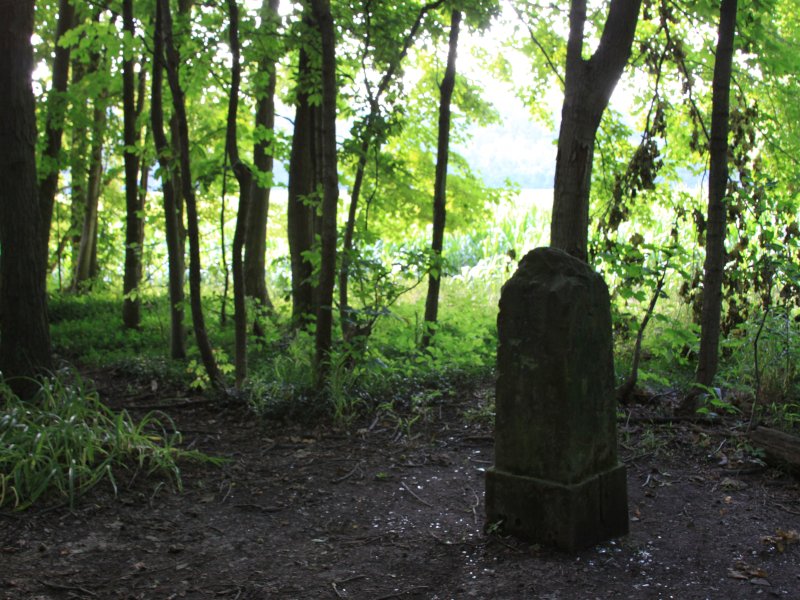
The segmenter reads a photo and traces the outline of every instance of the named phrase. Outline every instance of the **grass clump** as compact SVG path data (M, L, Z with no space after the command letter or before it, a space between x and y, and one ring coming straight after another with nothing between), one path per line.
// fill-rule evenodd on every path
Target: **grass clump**
M0 400L4 404L0 420L0 507L12 507L16 510L24 510L39 502L67 502L71 507L77 498L102 481L108 481L116 493L119 473L145 471L149 474L156 472L167 476L181 490L180 471L176 461L181 457L204 458L202 454L176 449L180 439L167 415L150 413L137 422L125 411L115 413L103 404L95 391L91 390L78 378L70 378L62 375L41 382L39 391L31 401L24 401L17 397L5 383L0 380Z

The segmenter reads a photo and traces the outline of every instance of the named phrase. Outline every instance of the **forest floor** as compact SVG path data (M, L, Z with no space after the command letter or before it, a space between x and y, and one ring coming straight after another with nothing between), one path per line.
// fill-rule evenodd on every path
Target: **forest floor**
M141 474L114 497L107 485L95 488L71 509L65 507L0 514L0 598L16 600L86 598L119 599L431 599L758 598L800 598L800 486L797 480L754 461L729 424L649 423L647 418L669 413L675 400L663 396L656 404L636 405L619 429L621 457L628 469L630 534L571 556L484 531L484 472L492 463L492 430L487 419L467 418L482 413L492 393L492 384L473 385L439 398L413 426L399 414L380 413L347 429L292 426L258 421L245 407L221 407L196 396L170 399L148 393L148 382L130 382L107 373L97 379L100 393L111 406L139 414L161 402L184 434L184 445L230 460L221 466L193 463L182 465L182 494Z

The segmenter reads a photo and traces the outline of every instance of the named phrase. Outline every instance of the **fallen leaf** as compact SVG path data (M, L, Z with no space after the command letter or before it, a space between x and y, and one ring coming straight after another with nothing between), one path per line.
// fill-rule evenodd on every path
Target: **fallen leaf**
M785 531L787 530L778 529L775 536L764 536L762 539L762 543L773 546L778 552L783 553L788 545L798 542L800 538L797 531L793 530Z
M753 566L743 561L740 560L735 563L733 568L729 570L729 576L739 579L761 579L766 580L767 576L766 571L759 567Z
M728 576L732 578L742 580L746 580L750 579L749 575L741 571L734 569L728 569Z
M736 480L732 478L726 477L720 482L719 486L723 489L727 491L739 491L747 488L749 486L747 484L741 481Z

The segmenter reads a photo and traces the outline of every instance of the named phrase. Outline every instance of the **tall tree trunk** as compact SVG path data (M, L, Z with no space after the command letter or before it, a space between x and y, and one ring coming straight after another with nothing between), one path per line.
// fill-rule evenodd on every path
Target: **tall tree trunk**
M162 36L162 41L166 54L166 71L172 95L173 105L177 118L180 148L181 186L184 200L186 204L190 255L189 273L190 303L195 337L204 367L211 383L216 389L224 388L224 381L215 359L206 331L202 305L201 288L201 274L199 232L199 220L191 175L188 130L184 92L180 85L178 69L180 59L173 41L172 32L172 20L170 11L169 0L158 0L158 34Z
M48 95L45 125L45 145L40 162L42 166L41 180L39 186L39 199L43 224L40 239L45 251L43 256L46 262L49 252L49 240L53 209L58 183L63 130L70 59L70 47L62 47L59 43L63 36L72 28L74 19L74 8L71 0L60 0L55 42L54 57L52 67L52 85Z
M266 182L273 172L273 152L271 138L274 131L275 96L276 86L276 55L265 55L259 62L259 73L266 78L266 85L256 90L257 103L255 121L257 137L253 148L255 175L252 179L245 243L244 273L246 294L253 299L262 310L272 311L273 307L266 284L266 272L265 255L270 193L270 186ZM276 36L280 18L278 14L280 0L264 0L261 13L262 23L260 36ZM254 331L259 335L263 334L256 318ZM260 136L268 134L270 139L265 139Z
M71 291L76 292L84 291L91 279L97 275L96 257L97 243L98 205L102 186L103 162L103 148L106 125L106 114L107 94L105 90L94 100L93 114L92 135L88 178L82 228L77 261L71 286Z
M350 201L343 239L343 244L339 277L339 307L342 330L344 339L349 341L357 331L349 304L349 277L351 256L353 252L356 219L368 156L374 137L373 126L380 114L380 101L392 82L401 64L413 43L427 13L436 9L443 4L445 0L436 0L421 6L414 23L404 38L399 52L395 60L391 63L382 77L370 101L370 110L367 116L358 157L358 161L350 196ZM375 142L379 150L382 140L378 138Z
M586 0L572 0L570 12L570 30L567 47L565 93L557 151L553 212L551 227L551 246L559 248L584 261L588 258L587 252L589 219L589 203L593 157L596 133L605 108L629 58L642 0L612 0L599 45L589 60L582 57L586 16Z
M141 249L142 241L140 233L143 229L143 206L140 206L139 179L139 157L138 153L139 129L137 121L136 90L136 76L134 70L134 60L129 48L129 57L123 61L123 92L124 156L126 211L126 234L123 285L123 322L126 329L139 328L141 321L141 301L138 292L142 272ZM135 27L133 13L133 0L122 0L123 31L130 34L132 40L135 36Z
M182 214L178 202L179 189L175 186L177 169L164 128L163 99L163 74L164 68L163 41L159 29L154 36L154 54L152 68L151 101L151 124L161 175L169 274L170 328L170 356L174 359L182 359L186 357L185 337L183 325L184 317L184 273L185 269L183 237L181 232L182 224ZM161 28L161 23L157 16L157 26Z
M228 266L227 251L227 242L225 232L227 219L226 210L228 163L227 148L226 146L223 160L222 187L221 201L219 215L220 251L220 265L223 275L223 286L221 298L219 317L220 325L224 327L227 323L227 303L230 280L230 270Z
M70 113L71 133L70 172L70 253L73 272L78 259L83 219L86 205L89 143L89 107L88 98L82 97L73 101ZM72 70L72 85L73 91L86 74L86 67L81 63L73 59Z
M106 132L108 96L108 89L104 87L93 97L90 122L88 128L91 132L91 142L88 161L88 170L80 221L80 235L76 257L73 266L73 276L70 288L72 292L86 291L91 281L97 274L98 205L103 183L103 150ZM105 51L92 51L87 69L87 76L92 77L102 76L104 80L109 76L107 72L100 74L100 68L108 69ZM99 23L100 12L96 10L92 17L94 24Z
M247 322L243 252L250 200L252 176L248 167L239 158L236 124L241 76L240 49L238 28L239 18L237 0L228 0L230 24L229 29L229 41L232 55L231 86L227 119L226 140L226 148L230 159L230 163L239 185L239 205L232 250L232 260L234 295L235 365L236 388L241 388L247 375Z
M46 292L46 252L41 242L44 225L41 206L38 202L35 149L36 145L36 122L32 87L33 51L31 44L34 19L34 0L0 1L0 91L0 175L0 327L0 371L14 391L25 398L36 391L29 378L41 374L52 367Z
M187 229L185 223L185 205L182 190L180 167L180 162L178 158L180 155L179 129L177 119L177 115L173 112L169 121L170 135L170 145L172 154L171 167L170 173L175 196L175 204L178 221L179 247L184 264L185 262L185 253L187 234Z
M292 319L295 326L305 326L309 316L314 314L314 291L312 282L313 266L304 254L312 250L315 237L315 207L318 203L315 158L317 154L315 133L320 119L320 105L310 105L308 98L307 82L312 76L310 59L306 50L301 46L299 58L297 102L289 169L287 215L292 281Z
M697 383L710 388L717 372L722 296L722 284L725 259L726 215L727 208L725 200L728 182L728 143L730 100L730 88L737 8L737 0L722 0L721 5L716 54L712 85L712 112L710 140L709 195L701 321L701 334L698 360ZM678 409L682 412L694 412L698 407L698 394L690 394Z
M321 256L317 293L315 353L315 379L319 388L327 382L330 365L330 354L332 343L333 292L335 283L336 249L337 242L336 217L338 202L338 176L336 138L336 99L337 95L334 21L330 9L330 0L310 0L313 14L320 32L321 48L321 69L322 91L320 118L318 126L318 171L323 193L320 224Z
M456 62L461 12L453 9L451 16L451 24L447 65L440 90L437 154L435 174L433 206L432 257L425 308L424 329L421 344L422 348L427 348L430 343L438 316L438 303L443 263L442 258L443 241L446 218L446 189L450 134L451 112L451 103L456 77Z
M136 281L137 288L141 283L144 267L144 242L147 198L149 190L149 182L151 163L144 157L140 157L139 170L140 179L139 184L138 209L139 219L135 242L139 248ZM138 87L136 112L137 124L142 123L141 119L144 113L147 82L147 72L145 68L146 55L143 55L138 78ZM147 147L149 135L149 129L147 125L142 125L136 130L141 133L141 127L144 127L143 146Z

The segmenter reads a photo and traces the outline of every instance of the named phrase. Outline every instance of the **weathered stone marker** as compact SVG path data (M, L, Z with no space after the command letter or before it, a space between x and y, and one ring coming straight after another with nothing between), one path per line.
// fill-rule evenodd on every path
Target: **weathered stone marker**
M557 249L539 248L524 256L515 275L503 286L498 319L499 343L497 365L495 453L495 466L487 472L486 487L487 524L500 523L504 531L522 538L571 552L628 533L626 471L617 458L616 419L609 291L602 278L586 264Z

